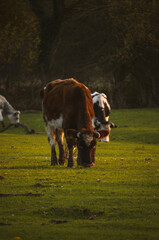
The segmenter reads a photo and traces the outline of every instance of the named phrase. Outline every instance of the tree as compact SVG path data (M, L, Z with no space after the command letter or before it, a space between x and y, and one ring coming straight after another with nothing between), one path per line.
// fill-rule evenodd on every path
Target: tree
M32 8L36 15L40 24L40 37L41 41L40 48L41 50L39 58L39 64L44 77L48 78L49 74L50 56L50 52L56 38L60 29L61 23L63 19L64 11L65 7L64 2L64 0L35 0L29 0L32 6ZM44 78L44 81L45 83L45 79Z
M130 72L134 77L130 79L128 81L133 81L137 88L136 91L141 90L137 97L141 106L147 106L153 100L155 104L159 105L159 94L158 90L159 74L158 64L159 60L159 30L158 32L159 18L158 12L159 10L159 6L158 2L153 0L149 1L142 0L138 1L127 0L115 1L110 1L108 0L109 4L108 13L108 19L111 25L111 32L110 36L111 42L111 46L114 50L111 59L112 65L114 69L114 76L120 90L120 94L122 97L124 93L121 95L122 90L127 86L127 90L125 90L130 92L129 98L132 91L128 89L129 85L127 85L126 77ZM115 97L119 98L118 93ZM121 71L123 77L121 79Z
M39 36L39 27L37 19L35 15L32 11L29 3L25 0L1 0L0 5L0 47L1 45L0 52L0 62L1 68L0 70L1 74L1 78L7 76L8 81L7 82L7 89L10 82L16 75L16 81L18 81L18 74L23 73L31 72L36 67L38 62L39 48L40 39Z

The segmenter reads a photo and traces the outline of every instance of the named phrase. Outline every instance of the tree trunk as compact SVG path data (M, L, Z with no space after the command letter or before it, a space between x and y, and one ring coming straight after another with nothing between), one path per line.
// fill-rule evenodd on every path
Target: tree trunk
M114 77L115 81L114 92L115 103L117 107L118 108L125 107L125 103L124 90L124 80L126 75L125 66L123 65L119 67L114 71Z

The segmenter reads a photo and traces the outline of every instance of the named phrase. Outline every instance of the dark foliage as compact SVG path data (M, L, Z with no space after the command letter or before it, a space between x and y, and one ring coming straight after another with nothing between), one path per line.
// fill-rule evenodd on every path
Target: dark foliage
M31 108L40 108L40 99L39 94L41 87L49 81L58 78L68 78L72 77L84 83L89 87L91 91L95 90L106 93L112 106L117 108L126 107L142 107L159 106L159 28L159 4L157 0L142 0L138 1L128 0L91 0L24 0L20 3L16 0L2 0L0 4L0 28L1 32L0 41L1 45L0 56L0 92L4 95L11 101L15 98L15 104L22 109Z

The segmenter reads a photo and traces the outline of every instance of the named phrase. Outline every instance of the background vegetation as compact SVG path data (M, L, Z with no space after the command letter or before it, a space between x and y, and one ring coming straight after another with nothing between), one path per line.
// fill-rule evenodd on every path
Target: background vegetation
M33 239L36 240L48 240L52 239L57 240L67 240L71 239L76 240L93 240L97 239L102 240L121 240L125 239L130 240L159 240L159 193L159 154L158 150L159 146L159 112L155 109L112 110L111 119L118 125L118 129L112 129L109 143L97 142L96 163L95 168L83 168L67 169L66 165L54 167L50 166L50 147L48 143L46 134L44 134L44 126L41 113L27 114L22 114L21 121L42 134L25 135L24 129L18 128L9 129L7 132L0 134L0 208L0 240L16 239L27 240Z
M128 0L56 0L0 0L0 91L10 102L14 102L16 106L22 110L30 108L39 109L40 107L39 92L46 82L58 78L62 78L73 77L89 86L91 91L98 90L106 93L113 108L134 107L142 107L159 106L159 67L159 4L158 0L142 0L138 1Z

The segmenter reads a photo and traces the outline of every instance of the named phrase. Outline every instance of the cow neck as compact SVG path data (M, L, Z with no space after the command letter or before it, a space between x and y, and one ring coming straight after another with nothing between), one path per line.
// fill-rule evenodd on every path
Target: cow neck
M85 112L85 114L80 114L80 116L78 116L78 123L77 127L78 131L80 131L84 128L91 131L92 132L94 131L93 124L92 126L92 121L91 117L90 117L88 112Z

